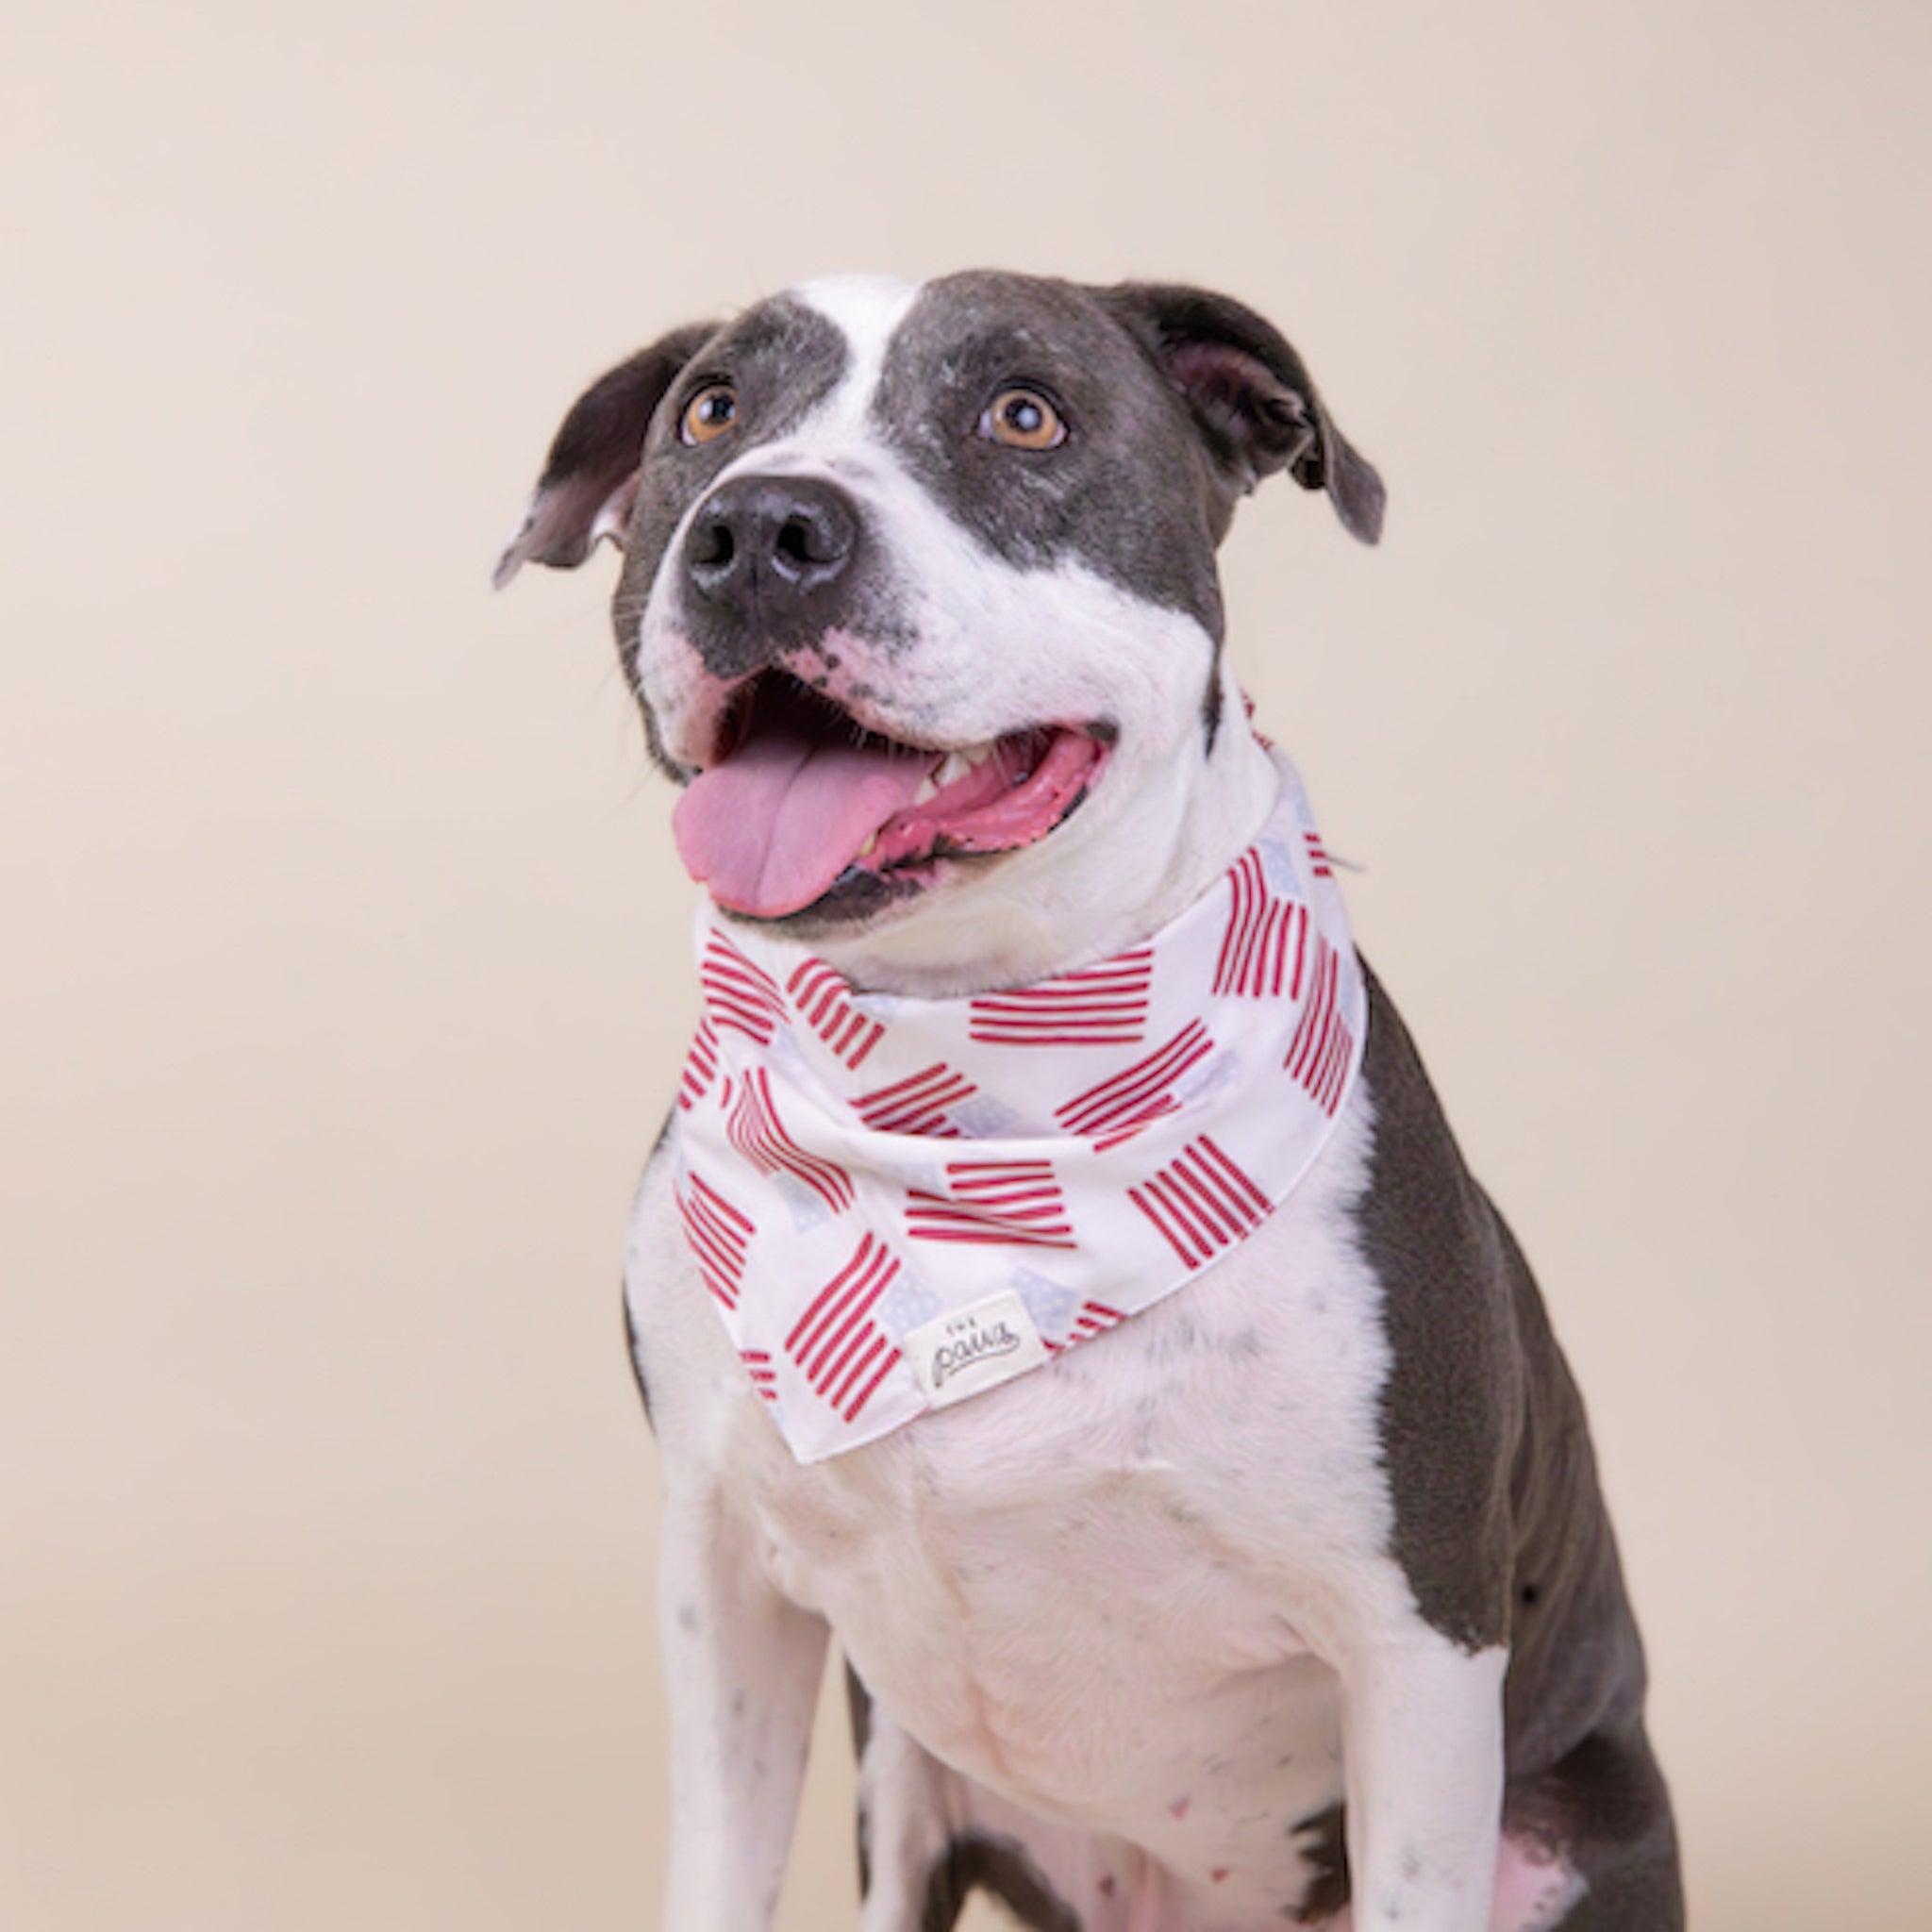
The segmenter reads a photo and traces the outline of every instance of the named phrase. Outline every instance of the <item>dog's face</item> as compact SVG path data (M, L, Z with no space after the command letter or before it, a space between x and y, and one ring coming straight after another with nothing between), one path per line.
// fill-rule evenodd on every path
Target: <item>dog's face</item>
M579 400L559 430L529 513L498 568L502 583L526 559L572 567L605 535L625 552L615 605L619 648L643 708L654 756L687 788L674 821L687 864L724 910L819 942L894 926L941 907L977 919L1019 892L1051 900L1098 852L1157 874L1219 741L1241 727L1227 717L1216 551L1239 494L1276 469L1330 494L1346 527L1372 542L1380 529L1380 482L1335 429L1294 352L1268 324L1233 302L1197 291L1132 285L1106 289L976 272L916 286L862 278L812 284L760 304L725 326L677 330L611 372Z

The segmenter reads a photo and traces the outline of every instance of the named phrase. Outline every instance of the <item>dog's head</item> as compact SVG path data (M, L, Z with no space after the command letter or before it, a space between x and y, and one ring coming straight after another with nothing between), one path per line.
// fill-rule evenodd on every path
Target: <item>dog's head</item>
M606 375L576 402L558 433L529 510L497 568L501 585L525 561L573 568L607 535L625 553L614 606L618 641L658 760L687 788L675 818L684 859L724 910L824 944L890 943L915 912L953 958L969 932L982 941L1023 901L1072 923L1125 884L1156 894L1189 859L1191 818L1208 774L1248 742L1221 655L1223 619L1215 554L1240 495L1278 470L1328 495L1348 531L1374 542L1384 502L1378 476L1338 432L1292 347L1267 322L1232 300L1190 288L1130 284L1100 289L1004 274L970 273L915 286L864 278L815 283L759 304L730 324L677 329Z

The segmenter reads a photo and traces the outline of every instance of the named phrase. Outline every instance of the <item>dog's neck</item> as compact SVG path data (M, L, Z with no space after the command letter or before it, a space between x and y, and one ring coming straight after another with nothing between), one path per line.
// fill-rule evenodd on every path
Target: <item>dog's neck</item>
M858 989L938 997L1029 983L1118 953L1162 928L1225 872L1266 818L1279 788L1274 765L1249 728L1238 689L1226 675L1220 725L1209 748L1202 732L1186 749L1107 773L1093 798L1042 845L1004 859L985 880L892 924L845 940L816 939L813 948Z

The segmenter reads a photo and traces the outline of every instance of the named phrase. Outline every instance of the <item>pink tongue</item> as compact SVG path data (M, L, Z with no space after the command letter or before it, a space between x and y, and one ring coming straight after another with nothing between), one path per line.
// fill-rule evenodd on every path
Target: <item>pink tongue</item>
M885 821L909 807L924 778L940 763L941 755L806 741L785 734L762 734L689 784L673 813L673 830L687 869L725 909L774 919L803 908L822 897Z

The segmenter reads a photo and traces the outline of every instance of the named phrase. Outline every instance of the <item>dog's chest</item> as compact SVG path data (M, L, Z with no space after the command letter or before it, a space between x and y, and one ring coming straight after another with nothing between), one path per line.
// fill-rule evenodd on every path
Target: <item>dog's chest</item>
M752 1402L731 1426L732 1475L759 1524L773 1574L784 1592L824 1613L876 1699L938 1757L1016 1801L1159 1843L1170 1838L1198 1848L1203 1870L1331 1800L1340 1788L1333 1676L1309 1652L1305 1628L1334 1595L1360 1598L1363 1575L1387 1569L1389 1502L1376 1435L1377 1396L1388 1365L1376 1287L1352 1239L1368 1128L1358 1107L1290 1202L1239 1250L1151 1310L1036 1372L845 1455L800 1468Z

